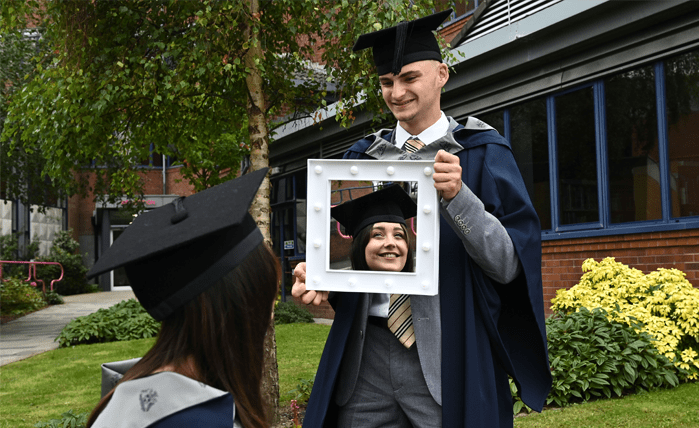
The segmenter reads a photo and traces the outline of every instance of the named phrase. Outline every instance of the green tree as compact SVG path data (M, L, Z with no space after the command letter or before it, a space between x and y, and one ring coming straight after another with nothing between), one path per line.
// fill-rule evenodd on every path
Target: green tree
M281 124L304 116L313 117L318 108L336 102L336 119L347 126L353 121L356 105L374 112L380 120L386 116L368 51L353 53L351 48L358 35L433 12L434 1L287 0L201 1L156 0L73 1L4 0L0 14L0 27L6 32L26 28L28 21L37 22L43 30L53 56L36 58L37 71L22 90L13 94L1 138L7 153L19 146L36 148L46 161L42 172L69 195L93 193L113 200L124 196L139 199L143 186L136 164L147 157L152 144L156 153L172 156L184 163L183 174L198 190L233 177L242 153L240 147L250 147L250 162L252 170L267 167L270 131ZM270 243L269 180L265 180L250 211ZM266 355L269 371L266 398L276 406L278 400L275 347L271 333Z
M35 146L29 143L16 145L4 144L0 150L0 198L11 200L18 200L24 204L37 204L42 211L46 205L53 205L60 194L60 190L52 182L36 172L43 170L45 163L45 158L37 155ZM33 75L36 68L33 59L42 53L41 57L46 58L51 57L43 52L46 48L40 29L34 28L0 35L0 104L0 132L3 128L12 96L22 88L24 82Z

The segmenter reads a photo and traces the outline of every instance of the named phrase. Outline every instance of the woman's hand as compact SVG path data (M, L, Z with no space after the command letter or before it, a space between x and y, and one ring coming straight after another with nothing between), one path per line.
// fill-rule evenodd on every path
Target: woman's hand
M292 275L295 277L295 281L292 287L291 295L295 297L300 298L303 303L307 304L319 305L323 302L328 300L329 291L306 290L306 263L301 261L295 268Z

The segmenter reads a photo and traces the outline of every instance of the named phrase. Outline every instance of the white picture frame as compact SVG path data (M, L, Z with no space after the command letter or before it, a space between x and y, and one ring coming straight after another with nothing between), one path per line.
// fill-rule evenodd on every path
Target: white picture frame
M436 295L438 291L440 214L438 197L432 178L434 161L430 160L409 161L359 160L321 160L309 159L307 172L306 287L311 290L376 293L395 293L419 295ZM358 181L404 181L417 182L418 189L416 218L417 222L415 272L356 271L330 269L330 236L331 182L339 180Z

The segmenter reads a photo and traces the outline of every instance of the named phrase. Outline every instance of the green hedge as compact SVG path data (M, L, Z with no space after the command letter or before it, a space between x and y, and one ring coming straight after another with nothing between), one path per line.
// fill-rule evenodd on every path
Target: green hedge
M274 317L275 324L305 323L310 323L314 322L313 315L309 312L307 308L296 305L291 299L285 302L278 302L275 308Z
M100 343L148 338L156 336L161 324L151 317L134 298L121 302L107 309L101 309L92 314L74 319L64 328L56 339L59 343L59 347L66 347L81 344Z
M0 282L0 308L4 315L18 315L35 311L41 309L47 305L40 290L19 279L11 278L7 281Z
M676 366L677 373L681 380L699 380L699 289L693 287L682 272L676 269L661 269L645 274L616 261L610 257L598 262L592 259L586 260L582 266L583 274L579 283L568 290L558 290L556 298L552 299L552 310L570 313L585 307L590 309L600 308L605 310L608 318L647 333L653 338L653 345Z
M609 320L605 311L598 309L590 311L583 307L576 312L568 314L560 313L546 321L550 365L553 378L553 386L546 403L561 406L577 401L586 401L592 398L618 396L628 392L636 392L640 390L648 390L658 387L676 387L679 382L672 363L654 347L652 336L621 323Z

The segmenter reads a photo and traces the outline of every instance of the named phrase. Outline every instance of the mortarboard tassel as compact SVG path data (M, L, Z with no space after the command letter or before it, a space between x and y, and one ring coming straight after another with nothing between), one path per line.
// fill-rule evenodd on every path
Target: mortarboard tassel
M405 44L407 37L408 32L409 22L404 21L399 23L396 27L396 37L394 54L392 74L398 75L403 65L403 56Z

